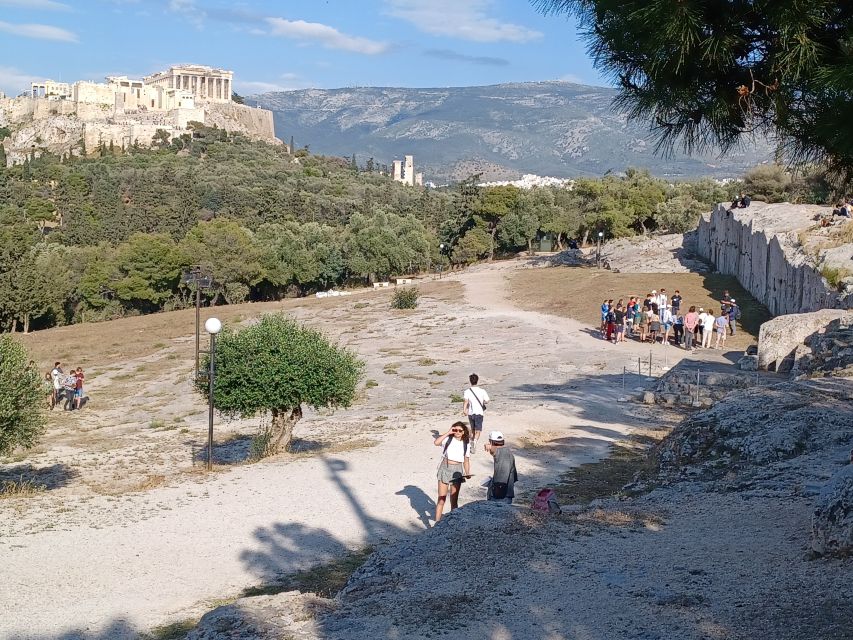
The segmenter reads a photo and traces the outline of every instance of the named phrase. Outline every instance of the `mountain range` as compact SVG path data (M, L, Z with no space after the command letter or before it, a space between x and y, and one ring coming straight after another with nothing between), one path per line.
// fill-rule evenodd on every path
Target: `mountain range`
M474 173L482 173L484 180L512 179L526 173L562 177L595 176L632 167L647 168L656 175L671 178L705 176L721 178L739 176L747 169L772 157L772 145L762 142L720 156L712 154L689 156L679 152L670 157L656 156L649 128L631 121L612 107L615 89L555 81L468 87L424 88L357 87L334 89L310 89L266 93L248 98L247 103L273 110L277 137L287 142L293 137L297 148L308 145L312 152L350 157L354 152L360 165L370 157L381 166L409 154L415 156L416 171L424 171L425 179L440 182L465 178Z

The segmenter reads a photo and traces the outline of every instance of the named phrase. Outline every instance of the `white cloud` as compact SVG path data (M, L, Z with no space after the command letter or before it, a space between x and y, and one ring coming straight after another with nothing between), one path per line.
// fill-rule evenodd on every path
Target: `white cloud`
M77 42L78 38L76 34L61 28L49 25L37 24L16 24L0 21L0 31L1 31L24 37L69 42Z
M264 20L270 25L270 35L292 39L305 42L316 42L327 48L344 50L367 55L376 55L386 52L389 48L389 44L384 42L376 41L361 37L347 35L330 26L324 24L308 22L300 20L292 21L281 18L269 17Z
M388 14L411 23L421 31L434 35L451 37L478 42L492 42L505 41L522 43L542 37L542 33L520 25L501 21L488 15L494 0L468 0L464 2L457 0L388 0Z
M34 75L27 74L13 67L0 66L0 90L4 91L8 96L13 97L30 88L31 83L39 78Z
M286 91L313 88L314 84L303 79L298 74L289 72L279 75L280 81L247 81L235 80L235 86L240 92L248 95L262 93L271 92Z
M17 7L35 10L50 10L67 11L71 9L69 5L52 0L0 0L0 7L6 6L9 7Z
M174 13L183 15L187 20L198 28L201 28L207 16L206 12L198 6L196 4L195 0L169 0L168 6L168 10Z

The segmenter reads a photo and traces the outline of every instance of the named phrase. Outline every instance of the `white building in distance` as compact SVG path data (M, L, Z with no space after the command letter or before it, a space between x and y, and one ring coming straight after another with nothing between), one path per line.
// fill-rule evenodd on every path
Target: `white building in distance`
M423 173L415 173L413 155L405 155L404 161L396 160L393 161L393 180L399 182L412 186L423 186Z

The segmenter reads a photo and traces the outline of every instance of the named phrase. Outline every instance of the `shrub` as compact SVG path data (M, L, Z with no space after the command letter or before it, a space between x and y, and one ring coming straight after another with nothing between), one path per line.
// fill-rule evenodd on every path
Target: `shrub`
M364 366L354 353L331 342L320 332L302 325L285 315L267 315L256 324L237 331L226 328L217 341L215 359L214 404L224 415L249 418L270 413L269 425L262 426L260 436L253 441L253 454L258 457L275 454L283 448L289 449L294 426L301 417L303 403L315 409L346 407L355 399L357 386ZM197 386L206 396L208 389L203 381ZM210 367L208 356L205 368Z
M25 348L10 335L0 335L0 387L3 391L0 395L0 455L7 455L18 446L28 448L34 445L43 431L46 421L46 394L38 369L28 364L29 360Z
M397 289L393 295L391 303L391 308L396 309L413 309L418 306L419 290L415 287L407 287L405 288Z

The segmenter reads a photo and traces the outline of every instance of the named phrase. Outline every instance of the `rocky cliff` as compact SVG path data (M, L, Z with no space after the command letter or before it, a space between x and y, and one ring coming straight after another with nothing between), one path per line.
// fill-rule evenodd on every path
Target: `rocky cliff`
M829 249L821 245L810 251L804 244L804 238L810 234L826 237L828 241L844 242L832 233L841 227L831 227L828 232L816 225L816 218L826 212L828 208L810 205L773 204L755 203L747 209L736 209L730 213L725 205L718 205L709 216L703 217L698 228L696 249L699 255L713 264L718 272L736 276L743 286L775 315L810 312L826 308L850 307L853 302L853 281L837 281L833 287L824 276L831 268L834 274L853 274L853 251L837 251L838 246Z

